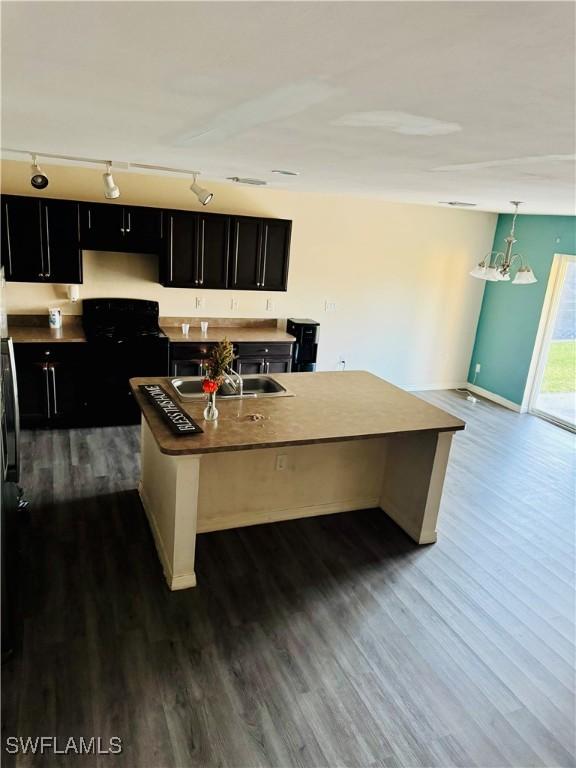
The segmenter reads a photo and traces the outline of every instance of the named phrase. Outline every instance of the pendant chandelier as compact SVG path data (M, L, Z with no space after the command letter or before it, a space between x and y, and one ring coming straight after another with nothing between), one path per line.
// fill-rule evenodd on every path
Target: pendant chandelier
M471 276L488 281L511 281L510 271L515 262L520 262L515 277L511 282L516 285L524 285L536 283L537 279L533 271L520 254L511 252L516 241L515 234L515 226L518 213L518 208L521 203L517 201L510 201L515 208L510 234L505 238L506 246L504 253L494 251L486 255L480 263L470 272Z

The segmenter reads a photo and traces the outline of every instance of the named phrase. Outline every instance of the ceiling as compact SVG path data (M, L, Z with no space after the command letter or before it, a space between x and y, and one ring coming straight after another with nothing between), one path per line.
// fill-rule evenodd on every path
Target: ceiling
M574 3L567 2L6 2L2 3L2 147L201 169L203 181L241 175L263 179L273 186L299 190L379 196L385 199L426 203L454 200L476 203L481 210L510 210L509 199L526 201L523 212L573 214L575 164ZM271 174L272 168L299 171L297 178Z

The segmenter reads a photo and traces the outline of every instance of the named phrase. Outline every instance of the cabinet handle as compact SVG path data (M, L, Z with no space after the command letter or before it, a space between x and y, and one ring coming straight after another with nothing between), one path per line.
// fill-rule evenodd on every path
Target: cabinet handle
M120 230L123 235L126 233L125 224L125 211L123 208L122 213L122 225L120 228Z
M49 367L52 375L53 391L54 415L57 415L58 413L57 395L56 382L55 370L54 365L50 365Z
M48 266L48 270L43 277L51 277L51 265L50 244L49 221L49 213L48 208L46 205L44 208L45 215L46 235L46 253Z
M131 213L129 210L127 214L128 218L128 226L126 230L124 230L128 233L132 232L131 231Z
M269 373L270 363L270 361L265 361L265 373Z
M9 210L8 203L5 203L6 230L7 241L8 261L8 265L9 275L12 276L12 256L10 236Z
M171 282L173 279L173 220L174 222L173 216L170 216L170 236L169 259L169 281Z
M205 221L202 217L201 224L201 268L200 285L203 285L204 279L204 258L205 236Z
M45 377L46 393L46 412L47 418L50 418L51 414L50 405L50 391L48 371L48 364L44 364L42 367L44 372Z
M38 274L41 277L45 277L44 250L44 238L42 218L42 205L40 201L38 201L39 221L39 229L40 251L41 262L42 272Z
M238 269L239 243L239 223L240 222L236 221L235 246L235 252L234 275L234 285L238 284L237 283Z
M264 287L265 283L266 264L267 256L267 242L268 230L266 225L264 225L264 238L263 251L264 251L262 267L260 287Z
M91 229L91 210L89 207L88 212L88 228Z

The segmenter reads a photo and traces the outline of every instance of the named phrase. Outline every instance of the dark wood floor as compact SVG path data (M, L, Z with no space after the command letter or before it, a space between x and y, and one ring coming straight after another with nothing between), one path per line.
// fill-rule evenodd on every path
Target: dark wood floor
M4 669L3 735L120 736L125 750L120 756L3 759L5 765L120 765L132 768L342 766L393 768L413 766L574 766L574 460L574 436L530 415L520 416L483 401L472 407L454 392L427 393L423 397L466 419L470 427L454 439L436 546L418 548L377 509L199 536L197 561L198 589L175 593L167 591L135 488L138 471L138 430L130 428L25 433L24 475L31 511L23 579L25 622L21 651Z

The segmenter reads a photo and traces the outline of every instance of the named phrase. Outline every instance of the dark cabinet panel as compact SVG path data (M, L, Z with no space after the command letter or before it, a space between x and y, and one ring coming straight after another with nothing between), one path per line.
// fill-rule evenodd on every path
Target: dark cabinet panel
M121 252L124 248L124 206L112 203L87 203L82 205L81 218L81 240L82 248L89 250L96 250Z
M204 376L206 373L206 364L211 350L214 345L209 343L172 343L170 346L170 374L174 376Z
M247 217L232 217L231 273L230 287L242 290L255 290L286 291L287 285L291 226L291 222L286 220L262 219Z
M167 231L164 261L162 272L162 283L168 287L226 288L228 281L229 217L216 214L211 215L182 212L167 212Z
M159 209L133 206L124 206L113 203L86 203L82 205L81 226L81 242L84 249L93 250L125 252L159 253L162 247L163 211Z
M265 373L265 362L263 358L255 358L246 357L236 359L236 366L235 370L241 375L260 374Z
M143 207L125 207L123 220L124 238L124 250L140 253L160 253L162 249L163 231L163 210Z
M243 290L258 290L260 286L260 280L261 264L260 260L261 250L261 220L247 217L232 217L232 234L231 279L230 287Z
M162 272L162 281L165 286L174 287L196 287L198 283L197 248L198 226L198 220L196 216L183 212L167 212L166 217L166 229L167 227L164 262Z
M3 232L2 249L2 263L5 269L6 279L10 281L43 281L43 276L45 271L42 248L42 241L40 199L35 198L2 196L2 228Z
M77 203L66 201L50 200L41 203L41 211L45 234L44 244L45 258L45 278L51 282L60 283L82 283L82 257L79 240L79 207Z
M79 240L79 208L77 203L71 201L49 200L40 200L36 198L5 196L2 200L2 262L4 266L7 280L29 282L74 283L82 283L82 264Z
M229 239L230 217L216 214L201 214L198 218L198 273L199 285L204 288L224 289L228 287L229 249Z
M260 287L266 290L282 291L287 289L287 282L291 228L291 222L284 220L276 220L262 219L262 239Z
M83 344L58 343L49 345L33 344L15 344L15 356L21 420L24 427L45 426L80 426L87 422L88 404L81 382L86 380L85 369L88 361L87 350Z
M265 372L270 374L275 373L289 373L291 370L292 359L289 357L287 358L271 359L265 360Z

